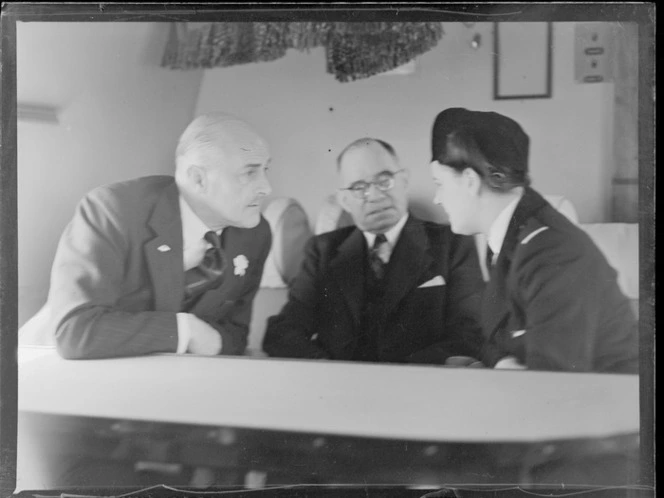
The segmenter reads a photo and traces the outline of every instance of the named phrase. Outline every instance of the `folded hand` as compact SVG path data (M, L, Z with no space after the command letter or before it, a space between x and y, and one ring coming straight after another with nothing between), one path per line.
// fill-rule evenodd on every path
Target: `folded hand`
M210 325L204 321L192 315L191 316L192 320L189 321L191 334L187 351L191 353L203 355L216 355L220 353L222 349L222 341L221 334Z
M503 358L497 362L494 368L497 369L526 369L527 367L519 362L514 356L508 356Z

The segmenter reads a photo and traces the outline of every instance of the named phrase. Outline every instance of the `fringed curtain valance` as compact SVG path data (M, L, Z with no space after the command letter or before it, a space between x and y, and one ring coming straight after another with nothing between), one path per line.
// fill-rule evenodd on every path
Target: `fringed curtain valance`
M271 61L283 57L288 49L307 50L320 46L325 47L328 73L334 74L337 80L345 82L364 78L393 69L410 61L435 47L443 35L442 23L395 22L353 23L299 22L222 22L218 23L201 23L173 24L161 66L173 69L188 69L222 67L253 62Z

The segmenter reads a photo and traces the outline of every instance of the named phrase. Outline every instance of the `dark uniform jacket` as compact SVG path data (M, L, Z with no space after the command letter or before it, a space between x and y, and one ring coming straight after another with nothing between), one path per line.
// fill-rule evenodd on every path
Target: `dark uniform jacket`
M638 325L629 301L619 289L616 273L600 250L585 232L557 211L534 190L527 188L512 217L500 252L492 269L483 301L482 322L487 344L480 359L491 367L503 356L513 355L530 369L551 370L634 373L638 371Z

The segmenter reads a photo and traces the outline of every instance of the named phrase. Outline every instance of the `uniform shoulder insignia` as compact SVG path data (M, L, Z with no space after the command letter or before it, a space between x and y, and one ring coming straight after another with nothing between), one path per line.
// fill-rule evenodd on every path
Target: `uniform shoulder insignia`
M550 228L547 226L540 226L540 227L531 232L522 239L521 244L526 244L530 241L536 236L544 231L548 230Z

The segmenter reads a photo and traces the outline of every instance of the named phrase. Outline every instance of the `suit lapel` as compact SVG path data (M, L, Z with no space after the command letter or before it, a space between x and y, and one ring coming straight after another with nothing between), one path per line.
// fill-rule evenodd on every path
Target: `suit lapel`
M183 264L182 229L179 208L177 186L173 184L167 188L157 202L148 223L154 232L155 237L144 245L144 253L152 282L154 295L154 305L156 311L176 311L180 309L183 297L183 281L184 277Z
M506 274L498 270L497 264L491 274L489 282L485 288L482 300L482 321L486 336L490 338L503 326L509 315L509 308L505 290L506 284Z
M356 323L359 324L361 319L361 312L364 299L364 284L366 260L366 241L363 234L359 229L354 229L347 239L339 246L336 256L330 264L330 271L332 278L336 281Z
M546 200L530 188L526 188L510 220L502 246L494 267L490 274L490 281L485 290L483 300L483 317L484 327L489 337L496 333L505 323L509 314L509 308L507 288L507 279L518 243L520 232L530 217L538 210L546 204Z
M410 215L391 255L386 278L386 293L383 305L385 311L394 309L407 293L411 292L413 288L419 281L422 275L434 262L428 251L429 245L423 224Z

